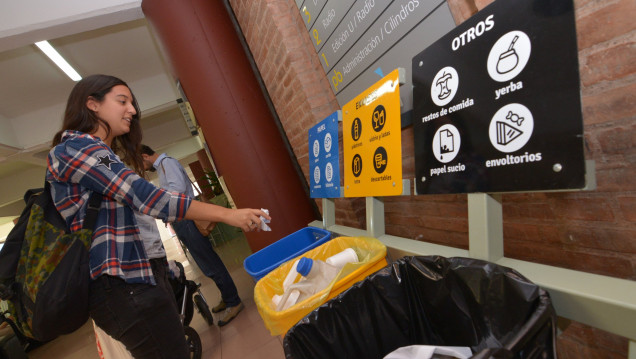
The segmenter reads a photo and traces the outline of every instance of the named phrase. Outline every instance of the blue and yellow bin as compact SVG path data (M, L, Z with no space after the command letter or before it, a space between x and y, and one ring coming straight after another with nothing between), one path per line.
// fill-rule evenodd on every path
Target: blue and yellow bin
M297 322L316 308L370 275L387 266L386 253L386 246L377 239L369 237L337 237L286 262L270 272L257 282L254 291L254 300L260 315L272 336L283 335ZM342 251L348 248L354 249L358 255L359 262L346 264L328 287L308 298L292 306L285 310L277 311L276 306L272 301L273 295L283 295L283 282L291 269L296 259L303 257L325 261L329 257Z

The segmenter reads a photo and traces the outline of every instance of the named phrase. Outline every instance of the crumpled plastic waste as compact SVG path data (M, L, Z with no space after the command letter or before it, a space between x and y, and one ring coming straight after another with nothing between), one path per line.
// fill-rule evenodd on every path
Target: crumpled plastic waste
M271 221L262 216L260 216L260 221L261 219L260 225L260 229L263 231L271 231L271 229L267 224ZM261 208L262 211L269 215L269 211L266 209Z

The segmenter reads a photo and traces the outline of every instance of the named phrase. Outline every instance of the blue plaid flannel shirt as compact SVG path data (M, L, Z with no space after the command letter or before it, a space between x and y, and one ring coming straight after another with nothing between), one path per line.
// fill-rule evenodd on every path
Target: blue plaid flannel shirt
M92 280L103 274L119 277L130 283L142 283L155 284L150 264L141 239L134 215L134 210L168 222L183 218L191 202L191 198L182 194L169 192L155 186L124 165L116 154L100 139L84 133L75 131L65 131L62 136L62 141L49 152L46 179L50 183L55 205L67 223L71 232L81 230L86 211L87 202L92 190L104 194L98 217L89 256L89 262Z

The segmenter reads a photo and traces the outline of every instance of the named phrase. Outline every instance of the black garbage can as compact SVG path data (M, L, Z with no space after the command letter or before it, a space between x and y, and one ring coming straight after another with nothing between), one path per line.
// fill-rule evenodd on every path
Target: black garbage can
M402 258L358 283L310 313L287 332L283 342L286 358L354 358L359 359L382 358L398 348L411 345L457 346L470 347L475 358L555 358L556 315L547 292L531 282L515 270L485 261L464 257L416 256Z

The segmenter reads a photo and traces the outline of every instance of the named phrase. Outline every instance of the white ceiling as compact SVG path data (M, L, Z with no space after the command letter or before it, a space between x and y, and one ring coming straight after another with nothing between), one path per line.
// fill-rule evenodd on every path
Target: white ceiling
M67 97L75 83L53 64L32 42L45 39L83 76L99 73L117 76L127 82L137 98L142 111L142 126L144 130L144 142L157 150L176 149L171 155L183 159L201 147L201 142L190 134L176 102L179 95L169 68L161 55L142 14L137 0L132 6L132 11L126 11L127 16L121 17L122 11L115 11L109 20L102 10L97 17L67 20L75 26L63 26L62 21L58 21L52 26L36 26L33 30L13 31L0 28L0 217L19 215L23 206L22 197L27 188L42 187L47 152L54 133L59 130ZM66 35L56 38L46 38L46 33ZM95 28L96 24L109 24L104 27ZM6 222L8 218L0 218L0 223ZM35 0L24 0L27 4Z

